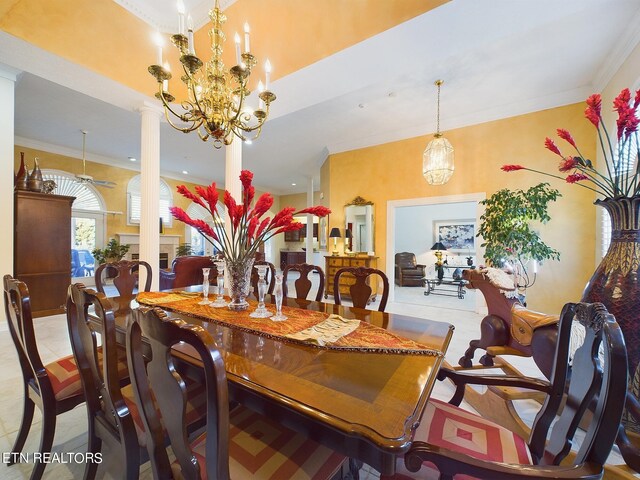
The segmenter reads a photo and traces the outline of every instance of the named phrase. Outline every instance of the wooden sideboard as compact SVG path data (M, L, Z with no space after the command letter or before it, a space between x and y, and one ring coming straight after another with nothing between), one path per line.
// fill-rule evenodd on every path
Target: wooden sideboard
M68 287L71 282L71 207L75 197L54 195L27 191L16 191L14 198L14 276L27 284L30 295L32 312L34 317L46 316L64 312Z
M333 290L335 274L340 268L347 267L358 267L377 268L377 257L365 256L325 256L325 272L326 276L325 291L325 298L333 294ZM343 274L340 279L339 289L341 297L350 297L349 286L356 281L353 276L349 274ZM377 282L375 279L371 286L374 298L377 291ZM379 277L375 276L376 279Z
M306 251L288 251L280 250L280 269L283 271L286 265L291 265L295 264L306 263Z

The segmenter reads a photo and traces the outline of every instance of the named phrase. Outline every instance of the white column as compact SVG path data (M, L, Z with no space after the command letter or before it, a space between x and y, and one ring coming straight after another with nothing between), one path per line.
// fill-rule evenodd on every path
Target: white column
M157 106L146 102L140 109L141 120L141 205L139 258L149 263L153 271L151 290L159 290L159 261L160 245L159 222L160 214L159 210L160 160L160 120L162 112ZM147 277L143 274L144 270L141 270L139 284L143 285Z
M313 224L314 216L310 214L307 214L306 235L306 264L314 264L313 243ZM314 205L314 186L313 177L309 176L307 180L307 207L310 207Z
M15 84L18 71L0 64L0 225L12 225L11 231L5 230L2 234L2 239L0 251L0 276L7 274L14 275L13 264L14 248L13 244L14 220L14 187L13 183L14 167L14 124ZM6 329L6 320L4 307L0 307L0 330Z
M234 137L232 143L226 146L225 153L225 189L229 191L234 198L239 204L242 200L242 190L241 183L239 179L242 168L242 143L238 138Z
M233 137L232 144L225 146L225 190L229 191L234 199L239 203L242 202L242 189L239 177L242 169L242 143L237 137ZM225 221L225 229L229 238L231 238L231 229L230 216L226 214ZM229 284L225 278L225 285Z

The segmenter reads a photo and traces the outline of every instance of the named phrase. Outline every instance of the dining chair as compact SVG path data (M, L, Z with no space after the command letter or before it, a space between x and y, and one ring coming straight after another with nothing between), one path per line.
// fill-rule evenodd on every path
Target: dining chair
M289 271L299 272L300 274L299 278L295 280L294 284L296 292L296 299L306 299L312 287L312 283L308 276L311 272L316 272L319 276L319 284L317 292L315 296L316 303L321 301L325 283L325 275L323 270L318 266L305 263L298 264L289 264L285 266L283 273L283 293L284 297L288 296L287 280Z
M265 274L265 280L267 284L267 289L266 294L272 294L275 286L275 280L276 270L274 264L266 261L255 261L252 269L251 278L251 285L253 294L257 299L258 293L258 288L257 288L259 277L257 271L256 266L261 265L268 265L266 276Z
M113 284L116 288L120 296L132 296L134 290L138 285L140 267L146 268L146 279L143 291L150 291L152 280L152 269L149 263L139 260L135 261L122 260L115 262L102 264L95 270L95 281L97 292L105 294L103 279L103 271L110 272L115 271L116 275L113 280Z
M340 276L344 274L352 274L355 278L355 282L349 285L349 294L352 300L354 307L361 308L366 308L371 299L372 289L369 284L371 275L377 275L382 279L383 285L383 289L378 309L378 311L384 312L387 302L389 294L389 282L385 273L378 269L363 267L343 267L336 272L334 278L334 300L336 305L341 305L340 286Z
M603 477L603 468L617 436L627 391L627 357L624 339L619 326L602 304L568 303L563 309L560 319L555 357L550 381L526 377L486 376L458 372L442 368L438 376L439 380L450 379L456 386L456 392L448 404L434 399L428 403L410 449L398 463L398 474L383 479L425 478L436 469L442 479L461 478L521 479L558 478L595 479ZM525 388L544 392L546 397L534 421L528 441L503 427L459 407L467 384ZM578 425L584 425L584 437L578 450L568 458ZM570 345L578 336L572 334L572 325L584 331L584 341L575 351Z
M340 478L343 467L347 468L345 457L283 426L272 419L254 412L246 407L238 406L229 411L229 398L225 363L210 334L199 325L188 324L182 320L169 317L159 308L139 307L128 326L126 343L136 398L145 427L147 447L154 479L168 479L173 478L196 479L205 478L221 480L233 479L302 478ZM202 364L206 386L207 422L205 432L192 441L187 438L184 419L178 412L184 412L184 377L177 372L174 359L169 353L176 344L189 348ZM167 447L161 429L161 417L176 460L171 464L167 454ZM151 348L151 359L145 370L143 350L143 337L147 339ZM156 398L157 410L151 398Z
M17 352L23 379L23 412L21 424L14 444L11 450L9 465L13 464L16 457L23 449L33 420L35 405L40 409L42 416L41 438L38 453L47 453L51 451L55 432L57 415L67 412L84 401L79 373L72 354L44 365L39 354L33 322L29 292L25 283L6 274L3 278L5 309L9 330ZM47 464L34 459L35 464L30 478L34 480L41 478Z
M103 452L103 442L109 447L107 453L113 456L103 461L115 478L138 479L140 464L148 460L143 422L140 418L130 382L125 387L119 378L122 374L117 356L122 349L117 343L115 317L106 296L80 284L70 286L67 304L67 317L72 349L79 369L84 395L86 399L88 420L88 452L94 453ZM204 425L204 391L201 385L191 381L188 387L187 417L190 425L194 427ZM84 480L94 479L98 464L89 462L85 466ZM99 363L96 354L100 337L103 361ZM125 360L124 370L130 372Z

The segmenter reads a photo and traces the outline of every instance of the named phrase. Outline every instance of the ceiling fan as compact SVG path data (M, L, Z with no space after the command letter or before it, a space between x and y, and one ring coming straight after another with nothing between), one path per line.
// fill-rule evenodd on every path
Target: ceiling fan
M81 130L83 137L82 157L83 167L83 174L75 174L76 180L80 183L89 183L98 186L102 186L108 188L113 188L116 184L115 182L103 180L94 180L92 176L86 174L86 161L85 154L86 138L87 130Z

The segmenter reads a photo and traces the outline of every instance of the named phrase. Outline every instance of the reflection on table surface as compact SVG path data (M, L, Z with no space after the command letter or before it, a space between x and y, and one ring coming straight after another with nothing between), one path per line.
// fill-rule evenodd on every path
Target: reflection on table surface
M360 319L419 342L437 351L442 352L442 356L427 355L332 351L266 337L173 312L168 314L202 326L211 334L225 361L230 387L231 398L270 415L355 458L359 458L380 471L392 473L394 455L406 450L410 444L413 429L418 423L452 335L453 326L446 323L313 301L285 298L288 306ZM134 298L109 298L122 333L132 307L138 306ZM184 346L176 346L176 355L191 365L199 365L195 354ZM267 295L265 303L275 303L274 299ZM197 291L199 286L185 289Z

